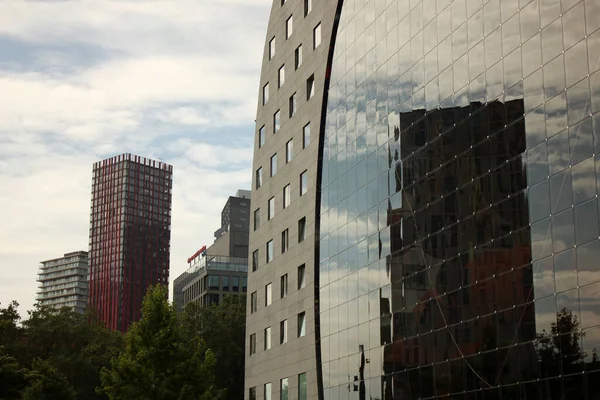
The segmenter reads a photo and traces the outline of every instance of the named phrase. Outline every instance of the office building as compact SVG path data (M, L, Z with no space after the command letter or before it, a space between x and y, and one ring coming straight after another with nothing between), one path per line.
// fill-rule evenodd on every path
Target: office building
M88 254L85 250L75 252L67 253L62 257L41 262L37 280L38 284L37 299L38 303L42 306L50 306L56 308L68 307L79 313L85 313L87 305L88 284L87 280L88 276Z
M201 305L218 304L225 295L238 295L247 292L248 242L250 211L250 191L244 190L238 190L235 196L229 197L221 213L221 227L214 233L215 241L210 247L204 246L190 257L187 261L189 265L188 269L174 280L173 291L174 304L178 312L182 311L187 303L194 301Z
M124 154L94 163L93 170L89 260L90 268L89 291L89 305L96 310L100 318L110 329L125 332L131 324L140 318L142 301L148 286L158 284L167 285L169 274L171 199L173 167L165 163L130 154Z
M258 251L256 267L249 275L249 292L258 294L257 309L249 301L246 398L284 399L595 399L599 390L600 302L599 242L597 155L600 133L600 4L598 0L527 1L405 0L372 1L356 0L315 2L311 12L305 14L306 0L274 1L264 55L257 121L252 208L266 211L275 198L274 214L250 234L250 253ZM309 294L291 293L270 303L261 301L264 286L304 262ZM297 164L284 164L287 140L295 140L310 117L314 148ZM281 253L279 233L295 224L300 206L306 212L308 235L316 236ZM281 201L288 181L297 186L305 169L308 173L306 192L293 189L291 203L283 209ZM288 328L287 341L263 340L268 332L278 338L278 322L285 319L306 329ZM322 74L293 67L301 40L305 68L328 71ZM313 50L319 20L322 57ZM269 176L272 156L276 154L277 175ZM305 102L304 89L314 89L316 98Z

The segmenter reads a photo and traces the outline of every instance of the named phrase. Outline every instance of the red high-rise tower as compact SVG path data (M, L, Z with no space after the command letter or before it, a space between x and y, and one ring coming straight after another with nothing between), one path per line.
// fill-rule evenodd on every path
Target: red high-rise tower
M140 319L142 300L149 285L158 284L168 285L169 267L172 182L172 166L161 162L130 154L124 154L95 163L93 169L89 259L90 272L89 281L89 305L98 312L100 319L112 330L126 331L132 323Z

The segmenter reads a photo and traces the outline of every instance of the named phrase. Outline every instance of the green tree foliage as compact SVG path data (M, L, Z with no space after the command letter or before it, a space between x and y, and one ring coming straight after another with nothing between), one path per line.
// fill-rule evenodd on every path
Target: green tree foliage
M160 286L149 288L143 302L141 320L133 324L126 336L126 347L123 353L113 360L110 368L103 369L101 373L102 386L100 390L113 400L137 399L176 400L198 399L203 400L216 400L223 399L224 391L217 388L213 371L216 361L214 353L208 349L205 342L198 337L186 338L173 305L167 301L167 288Z
M2 346L0 346L0 399L7 400L13 400L21 399L21 392L26 386L27 382L26 373L27 375L27 370L21 367L15 358L7 354Z
M216 357L215 374L217 387L227 388L227 400L240 399L244 397L244 368L245 346L245 325L246 297L230 295L224 298L221 304L202 307L193 302L188 304L181 317L185 335L188 341L199 336L213 351Z
M35 359L32 364L32 368L27 374L27 378L29 382L23 393L23 400L72 400L77 399L76 392L63 373L53 366L51 362L39 359Z

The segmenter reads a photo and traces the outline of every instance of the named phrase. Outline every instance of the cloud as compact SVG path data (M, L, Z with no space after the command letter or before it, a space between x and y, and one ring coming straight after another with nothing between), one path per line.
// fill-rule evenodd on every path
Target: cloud
M201 245L212 243L213 233L220 225L220 212L226 200L237 188L250 188L253 138L259 75L270 0L107 1L97 3L65 2L0 2L0 186L6 189L0 197L0 215L4 228L0 233L0 272L3 278L0 288L0 302L19 300L22 313L33 305L37 285L35 281L39 261L60 256L64 253L87 248L92 162L120 153L130 152L163 160L174 165L171 279L188 268L184 260Z

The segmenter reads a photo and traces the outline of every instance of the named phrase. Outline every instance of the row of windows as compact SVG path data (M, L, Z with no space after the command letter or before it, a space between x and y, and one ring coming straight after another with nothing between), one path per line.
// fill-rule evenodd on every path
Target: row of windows
M306 217L302 217L298 222L298 243L303 242L306 238ZM289 249L289 228L286 228L281 235L281 254L286 253ZM272 261L274 257L275 248L274 247L274 240L272 239L267 242L266 247L266 264ZM259 249L257 249L253 252L252 261L252 272L256 271L259 266ZM255 211L255 224L260 222L258 215L259 209Z
M297 337L299 338L306 335L306 312L302 312L297 315ZM263 340L264 352L272 348L272 330L270 326L263 330ZM279 344L285 344L288 340L288 319L280 321L280 331ZM251 356L257 352L256 337L256 333L252 333L249 338L249 355Z
M307 378L306 373L302 373L298 375L298 393L297 398L300 400L307 400ZM280 392L279 400L289 400L289 378L281 378L279 385L279 394ZM266 400L272 400L272 383L266 383L263 387L264 392L263 399ZM249 389L249 400L257 400L256 387L254 387ZM310 0L304 0L307 1L312 1ZM284 2L286 0L281 0Z
M298 284L297 289L299 290L305 287L306 283L306 268L304 263L298 267L297 272L297 282ZM280 277L280 298L285 298L288 294L288 274L286 273ZM268 283L265 287L265 307L266 307L272 304L272 283ZM258 302L257 291L251 293L251 314L257 311L258 307Z

